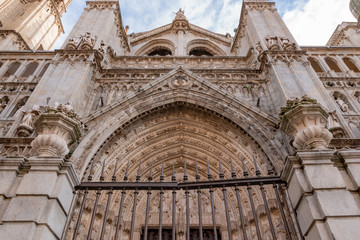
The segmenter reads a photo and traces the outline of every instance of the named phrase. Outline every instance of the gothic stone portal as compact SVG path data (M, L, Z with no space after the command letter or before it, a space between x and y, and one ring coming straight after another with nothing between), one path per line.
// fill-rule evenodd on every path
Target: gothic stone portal
M260 148L244 131L221 118L204 110L186 106L176 105L175 106L155 111L142 118L135 121L117 134L106 144L102 148L90 163L84 178L93 181L111 182L116 176L116 181L122 181L129 162L128 177L128 182L135 182L138 174L139 161L141 158L140 182L147 182L151 167L153 163L153 181L159 182L163 163L164 182L172 182L173 164L174 163L176 182L184 182L184 163L186 159L188 182L196 181L196 161L198 161L198 173L201 181L208 180L207 163L208 158L211 172L214 180L219 179L219 165L218 158L222 159L222 169L226 178L231 179L231 167L229 159L233 160L235 172L238 177L243 177L243 170L247 170L250 176L256 177L256 167L263 176L267 175L270 164L265 163L267 158ZM278 239L286 239L286 234L272 185L264 186L267 202ZM125 196L124 204L120 224L119 239L129 240L131 232L131 226L134 201L134 190L129 190ZM260 188L253 187L252 195L258 222L263 239L271 238L270 228ZM242 230L239 218L239 211L234 188L227 188L228 208L230 223L230 227L233 239L242 239ZM116 227L122 191L113 191L105 226L104 239L113 239L116 233ZM222 239L228 239L228 231L224 203L224 196L221 188L216 188L214 192L214 205L217 227ZM176 194L176 240L186 239L186 199L184 190L178 190ZM87 239L97 195L97 191L89 191L77 235L77 239ZM143 190L138 193L133 231L133 239L139 239L144 229L146 217L147 191ZM254 219L247 189L240 187L240 197L243 208L247 235L249 239L257 239ZM100 238L108 197L107 190L99 195L99 200L90 235L96 239ZM155 234L152 229L157 229L159 225L159 215L160 191L155 190L151 192L148 223L151 234ZM202 208L202 223L204 229L213 229L212 212L210 194L208 189L204 189L201 194ZM199 218L197 190L189 190L189 196L190 228L194 231L199 228ZM172 227L172 190L164 191L163 216L162 224L165 232ZM68 230L66 239L72 239L81 207L83 197L80 192ZM245 169L243 169L241 159L244 160Z

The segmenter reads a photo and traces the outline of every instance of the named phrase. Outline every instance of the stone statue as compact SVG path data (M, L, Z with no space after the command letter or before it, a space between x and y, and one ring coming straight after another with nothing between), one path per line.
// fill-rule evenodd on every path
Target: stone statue
M342 138L345 136L345 132L343 128L340 126L339 121L336 116L336 110L335 110L331 112L328 112L329 116L328 121L328 128L331 133L332 133L334 138Z
M349 108L348 104L345 103L342 99L338 98L337 97L336 101L340 108L343 112L349 112Z
M24 114L21 122L18 128L17 129L17 133L19 137L27 137L34 131L33 124L33 123L35 119L40 113L40 108L38 105L34 105L34 106L31 110L27 111L23 111L23 115Z

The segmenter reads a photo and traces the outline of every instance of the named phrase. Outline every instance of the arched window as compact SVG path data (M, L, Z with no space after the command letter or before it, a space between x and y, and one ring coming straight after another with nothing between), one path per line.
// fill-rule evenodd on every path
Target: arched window
M165 48L156 48L156 49L151 51L151 52L146 55L150 56L171 56L172 54L172 53L169 49Z
M37 77L41 78L44 74L48 68L50 64L51 63L47 63L42 69L40 73L39 73Z
M6 77L10 77L10 76L15 74L16 70L17 71L21 64L19 62L15 62L13 63L9 66L7 70L3 76Z
M325 58L325 60L330 69L334 71L335 72L342 72L340 68L339 68L337 64L333 59L329 58Z
M350 58L343 58L343 60L347 67L354 72L360 72L359 68L358 68Z
M309 62L310 62L312 67L315 71L316 72L324 72L319 63L313 58L308 58Z
M13 117L19 110L19 109L25 105L29 97L27 96L19 100L11 112L9 116L9 117Z
M39 64L37 62L33 62L28 64L23 72L20 77L28 77L34 73L37 68Z
M194 48L189 51L189 55L192 56L215 56L212 53L205 48L201 48L201 47L199 48Z

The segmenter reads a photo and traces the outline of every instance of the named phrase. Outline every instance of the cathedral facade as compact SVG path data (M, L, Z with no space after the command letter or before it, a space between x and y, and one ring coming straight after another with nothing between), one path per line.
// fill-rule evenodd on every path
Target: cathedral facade
M129 240L151 239L206 240L269 239L354 240L360 237L360 31L358 23L344 22L338 26L326 46L310 47L299 46L278 13L274 3L267 0L244 0L235 35L215 33L189 23L184 11L180 9L171 23L146 32L128 34L122 21L118 0L89 0L81 16L60 49L49 50L63 31L61 17L72 0L0 0L0 239L114 239Z

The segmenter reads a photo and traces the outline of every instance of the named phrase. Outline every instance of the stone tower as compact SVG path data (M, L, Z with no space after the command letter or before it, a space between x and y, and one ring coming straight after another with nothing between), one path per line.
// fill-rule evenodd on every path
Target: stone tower
M71 3L71 0L48 0L44 1L26 0L2 0L0 3L0 37L1 41L0 46L0 50L49 50L61 34L64 33L63 27L61 21L61 17L70 3Z
M0 2L1 33L0 53L0 239L159 239L207 239L267 239L356 240L360 234L360 172L360 71L359 24L343 23L337 28L326 46L312 47L299 46L280 16L273 2L266 0L244 0L236 35L214 33L191 23L181 8L172 21L156 29L128 35L124 29L119 2L106 0L88 1L81 16L60 49L53 51L34 51L40 49L49 49L62 30L59 18L71 1L36 1L13 0Z

